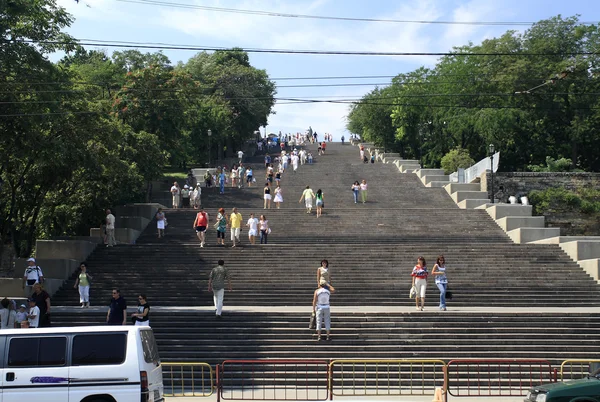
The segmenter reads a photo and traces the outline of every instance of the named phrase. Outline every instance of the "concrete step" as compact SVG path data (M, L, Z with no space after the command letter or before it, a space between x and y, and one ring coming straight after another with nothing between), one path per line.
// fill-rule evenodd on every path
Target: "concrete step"
M509 216L532 216L532 206L515 205L507 204L496 204L485 209L491 217L495 220Z
M451 195L452 200L453 199L455 203L459 203L461 201L468 199L484 199L486 198L488 194L487 192L479 191L458 191L452 194Z
M574 261L583 260L595 259L600 258L600 241L588 240L578 240L576 241L564 242L559 244L559 247L567 253Z
M447 175L426 175L421 177L421 180L424 185L426 185L431 182L435 181L440 182L444 182L449 183L449 176Z
M415 172L419 178L423 178L424 176L431 175L440 176L444 176L445 174L443 169L433 169L423 168L425 169L420 169Z
M448 184L444 187L446 190L450 195L458 191L480 191L480 184L478 183L451 183L449 184Z
M427 184L426 183L426 187L440 188L444 188L448 183L447 181L432 181Z
M496 222L504 231L510 231L521 227L538 228L545 228L545 218L542 216L529 217L513 216L498 219Z
M483 205L488 205L486 204L490 203L490 199L463 199L462 201L458 202L458 204L459 208L464 209L475 209Z
M508 236L516 243L528 243L536 241L541 239L558 236L560 233L560 228L519 228L507 232Z

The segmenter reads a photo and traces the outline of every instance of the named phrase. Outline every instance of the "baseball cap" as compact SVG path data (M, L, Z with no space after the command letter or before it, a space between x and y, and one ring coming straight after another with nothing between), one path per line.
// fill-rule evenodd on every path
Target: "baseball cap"
M22 308L26 308L26 305L25 304L21 304L20 307Z
M28 298L28 302L35 302L35 299L31 298Z
M26 261L29 262L35 262L36 261L35 258L30 258Z

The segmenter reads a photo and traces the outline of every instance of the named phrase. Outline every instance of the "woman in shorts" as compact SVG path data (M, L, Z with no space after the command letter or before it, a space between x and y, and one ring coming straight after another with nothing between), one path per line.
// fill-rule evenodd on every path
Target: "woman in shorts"
M315 195L316 203L316 212L317 218L321 216L322 215L323 205L324 207L323 193L321 189L318 189Z
M250 167L248 167L246 173L246 180L248 187L251 187L253 182L253 169Z
M412 278L412 284L417 290L415 301L416 301L416 309L422 311L424 310L425 299L426 293L427 283L427 279L428 273L424 257L418 257L417 265L413 269L411 274Z
M272 200L271 194L270 183L268 182L265 183L264 192L264 209L271 208L271 198Z
M223 207L218 210L217 221L215 226L217 233L217 245L225 246L225 241L224 241L227 224L227 216Z

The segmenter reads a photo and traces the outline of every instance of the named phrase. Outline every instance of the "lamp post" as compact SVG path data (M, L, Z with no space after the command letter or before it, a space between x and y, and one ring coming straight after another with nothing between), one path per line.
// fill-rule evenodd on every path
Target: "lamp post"
M209 166L210 168L211 162L211 144L212 130L210 129L207 130L208 140L208 144L209 142L208 149L208 158Z
M489 147L490 162L491 178L491 202L493 205L494 201L494 165L493 160L495 148L493 144L490 144Z

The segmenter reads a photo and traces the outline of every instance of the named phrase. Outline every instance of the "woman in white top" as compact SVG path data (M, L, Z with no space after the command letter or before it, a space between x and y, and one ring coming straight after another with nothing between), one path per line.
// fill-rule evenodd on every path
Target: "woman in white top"
M280 205L283 201L282 193L282 189L280 187L279 183L277 183L277 186L274 191L275 194L274 201L276 203L277 209L280 209Z
M435 276L435 281L436 285L440 291L440 303L439 307L441 311L446 311L446 295L448 283L446 273L445 259L443 255L440 255L437 259L435 264L432 270L431 274Z
M158 234L158 238L160 238L164 237L164 232L165 228L166 218L162 208L159 208L156 214L156 218Z
M231 170L230 174L231 182L231 186L232 188L236 186L237 184L237 174L238 172L236 166L234 165Z
M259 222L260 236L260 244L263 244L263 240L266 245L268 240L268 235L270 231L269 224L268 220L266 219L265 215L261 215L260 218Z
M367 187L366 179L365 181L364 178L360 184L360 191L361 199L362 203L366 203L367 199Z

